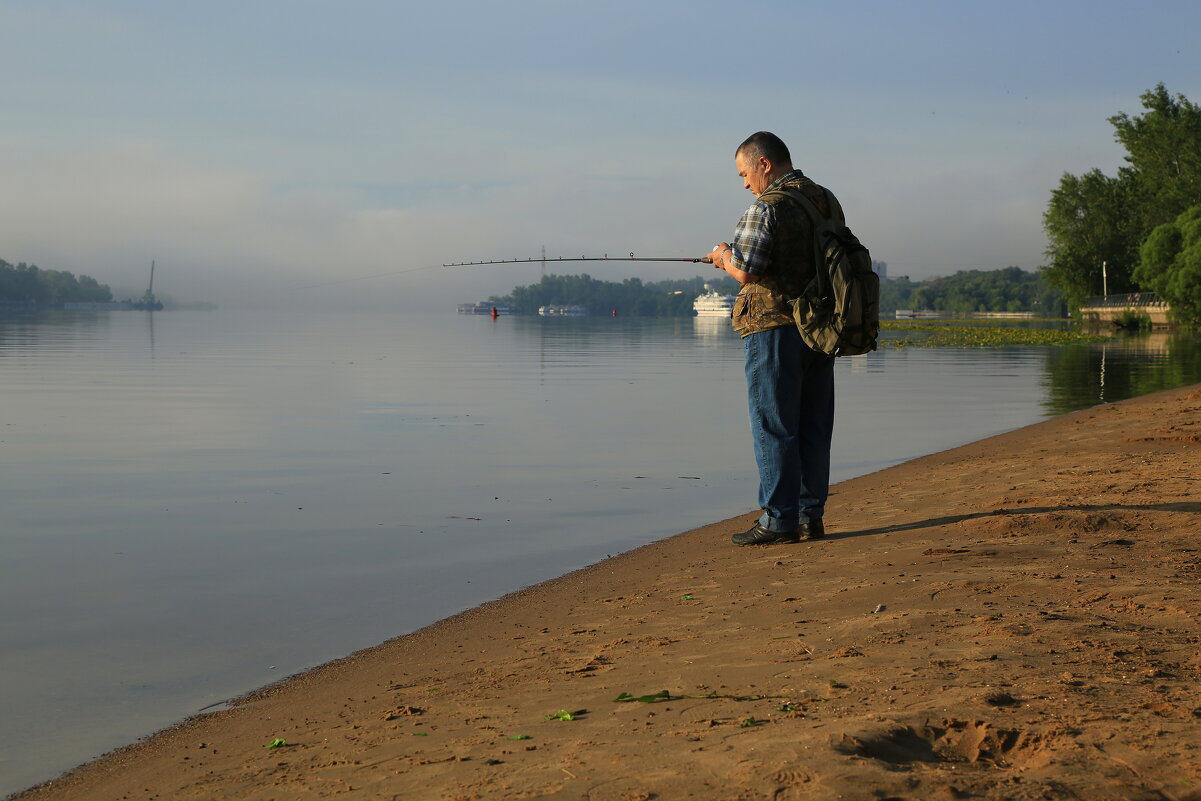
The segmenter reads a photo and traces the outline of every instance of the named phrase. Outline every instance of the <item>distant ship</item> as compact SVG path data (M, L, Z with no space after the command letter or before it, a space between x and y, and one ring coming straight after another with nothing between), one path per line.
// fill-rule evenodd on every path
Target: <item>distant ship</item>
M135 310L154 311L158 311L164 308L163 303L156 298L153 292L153 287L155 267L155 263L152 259L149 287L140 300L132 302L130 307Z
M557 306L541 306L538 310L539 316L557 316L580 317L587 315L587 309L581 306L575 305Z
M735 296L722 294L713 289L708 283L704 285L705 292L697 297L694 302L693 307L698 317L731 317Z

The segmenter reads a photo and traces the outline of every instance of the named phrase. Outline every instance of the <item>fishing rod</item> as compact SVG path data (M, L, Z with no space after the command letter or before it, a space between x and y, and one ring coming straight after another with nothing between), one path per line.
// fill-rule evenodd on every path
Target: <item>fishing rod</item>
M600 257L541 257L476 261L449 263L442 263L442 267L516 263L542 263L544 268L546 262L611 261L681 262L699 263L706 260L701 258L673 257L637 257L631 252L628 256L612 257L606 254ZM286 291L297 291L393 276L436 268L437 264L346 278L292 287Z
M600 257L558 257L554 258L540 257L489 260L452 263L443 263L443 267L515 263L575 262L602 261L633 261L656 262L685 262L698 263L706 260L702 258L676 257L636 257L632 251L628 256L618 256L610 257L607 253Z

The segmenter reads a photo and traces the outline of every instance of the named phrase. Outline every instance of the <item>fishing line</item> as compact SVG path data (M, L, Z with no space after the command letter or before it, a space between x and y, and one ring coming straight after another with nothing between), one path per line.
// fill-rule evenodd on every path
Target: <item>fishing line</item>
M568 262L606 261L669 262L683 262L700 263L705 259L693 257L636 257L632 251L628 256L617 256L611 257L606 254L600 257L557 257L553 258L535 257L520 259L500 259L451 263L443 263L443 267L495 264L525 263Z
M286 291L298 291L394 276L444 267L474 266L478 265L527 263L572 262L608 261L619 262L678 262L701 263L705 259L692 257L637 257L632 252L627 256L610 256L606 254L599 257L556 257L552 258L538 257L444 263L391 271L369 275L344 278L324 282L291 287Z

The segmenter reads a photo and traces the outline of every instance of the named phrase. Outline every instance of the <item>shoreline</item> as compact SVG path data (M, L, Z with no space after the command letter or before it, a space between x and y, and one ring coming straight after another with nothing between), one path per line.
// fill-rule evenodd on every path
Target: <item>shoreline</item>
M1201 675L1196 504L1201 461L1201 384L1075 412L843 482L832 488L828 540L795 546L733 548L727 538L757 516L749 513L671 537L514 593L235 699L226 710L201 714L12 797L18 799L90 798L317 798L343 791L362 798L625 798L978 797L1201 798L1201 702L1194 689ZM620 693L646 697L667 690L669 700L617 703ZM571 720L546 719L560 711L581 712Z

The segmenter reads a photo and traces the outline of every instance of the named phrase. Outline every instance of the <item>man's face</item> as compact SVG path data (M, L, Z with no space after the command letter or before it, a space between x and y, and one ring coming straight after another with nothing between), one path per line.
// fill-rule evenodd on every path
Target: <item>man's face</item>
M763 193L771 182L767 179L771 166L767 159L762 157L752 161L741 152L736 155L736 165L739 175L744 179L744 187L757 196Z

